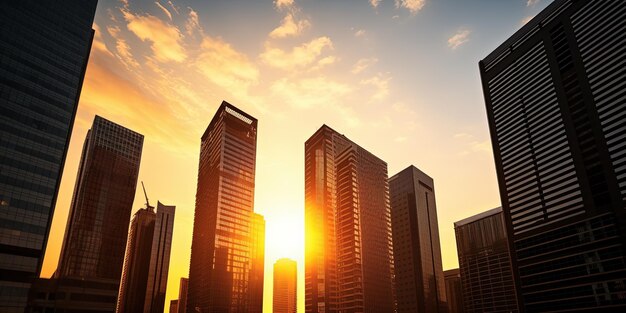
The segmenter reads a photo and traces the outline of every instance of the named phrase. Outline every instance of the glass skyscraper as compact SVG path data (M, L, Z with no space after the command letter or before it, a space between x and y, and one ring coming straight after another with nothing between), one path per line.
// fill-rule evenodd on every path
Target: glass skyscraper
M447 312L445 285L443 274L442 263L434 185L433 179L414 166L410 166L389 179L389 185L391 204L391 222L393 237L393 243L397 312L401 313L418 312Z
M620 0L592 1L556 0L479 63L502 203L521 308L525 312L553 311L602 312L626 311L626 65L626 2Z
M469 313L489 312L500 313L514 313L519 312L511 262L509 255L507 235L504 225L504 220L501 208L497 208L475 215L454 223L455 228L461 283L463 296L464 312Z
M218 109L202 137L201 142L198 179L188 287L187 313L208 312L248 313L250 309L250 281L253 217L257 130L257 120L243 111L224 101Z
M0 1L0 312L24 312L31 280L39 277L57 195L93 36L92 24L97 4L97 0L51 1L23 0L19 1Z
M394 312L393 280L393 260L387 167L386 163L324 124L320 129L305 142L305 312L329 312L340 313L361 312Z
M265 262L265 220L263 216L253 212L251 223L251 249L250 260L251 264L250 269L249 288L250 304L249 313L263 313L264 272Z
M105 312L114 312L123 264L129 225L143 146L144 136L133 131L96 115L91 128L87 133L83 149L58 267L52 279L39 279L33 287L29 306L32 312L46 308L55 308L59 310L71 310Z
M291 259L283 258L276 261L274 265L273 278L273 313L297 313L297 263Z
M157 201L156 213L152 206L138 210L134 215L129 232L124 264L117 302L116 313L128 312L162 313L164 310L165 296L167 284L175 210L175 206L164 205Z

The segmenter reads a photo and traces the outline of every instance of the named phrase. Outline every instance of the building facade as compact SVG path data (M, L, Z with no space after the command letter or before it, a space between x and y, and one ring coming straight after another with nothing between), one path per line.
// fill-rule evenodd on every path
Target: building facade
M166 291L175 211L175 206L167 206L158 202L156 212L151 205L137 211L131 223L122 276L117 302L116 313L129 312L162 313L164 309Z
M393 245L397 307L399 313L410 312L447 312L445 285L443 274L434 185L434 180L414 166L410 166L389 179L389 185L391 204L391 221L394 244Z
M188 287L189 279L187 278L181 277L180 281L179 290L178 309L177 313L185 313L186 311L187 299ZM175 313L175 311L170 312Z
M265 264L264 260L265 252L265 221L263 216L254 212L252 216L251 241L251 249L250 286L250 290L249 294L250 298L250 304L249 313L263 313L264 277L264 268Z
M324 124L305 144L305 312L327 312L347 313L352 312L390 312L394 311L393 281L393 258L386 163Z
M34 298L30 306L33 311L43 307L54 307L60 310L76 310L104 312L114 312L121 277L131 212L135 194L144 136L99 116L95 116L92 126L87 134L83 149L58 267L51 282L38 282L45 290L32 289L31 293Z
M177 299L170 301L169 312L172 313L178 313L179 311L179 300Z
M0 312L23 312L26 306L31 281L39 277L57 196L93 37L92 22L95 15L97 0L57 2L25 0L21 1L1 1L0 6L0 78L0 182Z
M571 310L601 312L626 309L626 156L624 144L626 135L625 75L626 41L620 34L626 30L626 3L622 1L590 1L556 0L479 63L502 203L510 245L521 309L530 312Z
M509 255L508 241L501 208L496 208L454 223L457 245L464 309L465 313L491 312L512 313L519 312L511 262Z
M297 313L297 263L290 259L284 258L276 261L274 265L273 278L273 313Z
M443 272L444 276L445 285L446 293L447 307L448 313L464 313L463 296L463 291L462 287L460 274L460 270L458 268L456 269L447 270Z
M251 232L254 195L257 119L224 101L219 108L202 137L201 146L190 266L187 305L186 312L226 312L231 313L248 312L250 308L250 286L249 282L251 262Z

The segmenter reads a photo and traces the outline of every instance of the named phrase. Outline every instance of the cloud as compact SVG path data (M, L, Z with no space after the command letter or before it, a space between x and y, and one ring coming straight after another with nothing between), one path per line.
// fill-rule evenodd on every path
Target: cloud
M201 52L194 64L201 74L210 81L234 94L245 94L248 87L258 81L259 72L256 66L250 61L246 55L239 52L230 45L219 38L214 39L210 37L205 37L201 45Z
M522 26L528 23L534 16L535 15L531 15L524 17L520 22L520 26Z
M352 68L351 72L354 74L357 74L362 72L371 66L377 63L379 59L375 58L361 58L356 62Z
M271 85L270 89L273 94L281 98L287 103L297 108L311 108L321 106L332 106L341 102L340 98L347 94L352 90L349 86L320 75L319 77L298 79L294 81L283 78L276 81Z
M454 50L465 43L469 41L469 36L471 32L469 30L465 29L459 29L453 36L448 39L448 47Z
M167 2L168 4L176 14L180 14L179 11L178 7L175 6L172 2L173 1L169 1Z
M135 59L128 44L125 39L120 36L120 28L116 26L107 26L107 32L115 39L116 49L116 56L129 70L132 68L139 68L139 63Z
M158 7L163 11L163 13L167 15L170 21L172 21L172 14L163 6L157 1L155 1L155 3L157 6Z
M370 5L375 8L377 8L382 0L369 0Z
M539 3L542 0L527 0L527 7L532 7Z
M385 98L389 95L389 83L391 78L388 74L378 73L377 75L372 77L368 79L361 80L360 84L365 85L374 86L375 90L371 100L381 100Z
M94 39L92 44L92 48L96 51L102 52L110 56L114 55L107 49L106 45L102 37L102 33L100 28L95 22L93 25L94 31L95 29Z
M294 0L275 0L274 3L274 4L277 9L288 8L294 5Z
M294 47L291 51L287 51L277 48L271 47L269 43L266 43L265 51L260 56L261 60L268 65L285 70L291 70L308 66L314 63L320 57L324 50L333 49L332 41L327 37L323 36L314 39L307 43Z
M197 12L191 8L189 7L188 6L189 11L189 15L185 25L186 34L191 35L196 31L201 35L205 34L199 22L199 18Z
M356 31L354 35L356 36L354 37L361 37L365 36L366 32L365 30L361 29L360 29Z
M294 18L293 14L288 14L282 21L280 26L276 28L271 32L270 31L269 37L274 38L282 38L292 36L297 36L304 30L310 26L310 22L306 19L296 22Z
M485 140L480 140L476 139L474 135L466 133L458 133L454 135L454 138L460 140L464 142L465 150L461 151L459 155L466 155L471 152L480 153L491 153L492 151L491 141L489 139Z
M132 14L128 11L124 10L122 12L127 22L127 28L143 41L151 42L151 48L157 60L163 62L171 61L180 62L186 59L187 55L182 45L183 39L182 35L179 30L175 26L168 24L153 16L149 15L141 16Z
M415 14L423 8L425 4L425 0L396 0L395 2L396 8L404 8L409 10L411 14L415 15Z

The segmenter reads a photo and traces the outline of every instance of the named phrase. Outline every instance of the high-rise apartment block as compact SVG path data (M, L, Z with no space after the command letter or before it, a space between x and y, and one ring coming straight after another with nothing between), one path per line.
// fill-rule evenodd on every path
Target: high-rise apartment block
M202 137L201 144L194 224L192 243L187 304L186 312L249 312L251 294L250 282L253 218L257 128L257 119L228 103L223 101Z
M273 278L273 313L297 313L297 263L290 259L283 258L276 261L274 265Z
M397 308L399 313L410 312L447 312L445 285L443 274L434 186L434 180L414 166L410 166L389 179L389 185L391 205L393 244Z
M305 312L394 312L393 282L393 260L387 167L386 163L324 124L305 144Z
M594 1L556 0L479 63L502 203L521 309L526 312L565 311L613 312L626 310L626 120L626 81L625 76L626 48L626 2L617 0Z
M41 1L33 0L0 2L0 100L0 311L9 313L24 312L32 280L39 277L70 138L73 126L94 32L92 26L97 4L96 0Z
M175 206L167 206L158 202L156 210L147 203L147 208L140 209L136 212L130 227L124 265L117 303L116 313L129 312L162 313L164 309L165 297L166 292L175 212Z
M496 208L454 223L456 236L464 309L466 313L490 312L511 313L519 312L511 262L509 255L508 240L501 208Z

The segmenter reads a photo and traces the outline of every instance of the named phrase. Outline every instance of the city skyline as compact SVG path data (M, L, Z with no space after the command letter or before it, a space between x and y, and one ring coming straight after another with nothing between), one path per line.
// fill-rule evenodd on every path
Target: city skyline
M262 187L267 189L263 192L264 195L256 196L266 200L261 200L262 205L257 205L262 209L261 213L263 213L266 217L268 222L268 226L270 226L274 223L281 223L290 224L304 223L299 221L303 220L298 217L298 213L294 213L290 212L289 209L295 212L299 212L301 210L303 201L298 201L297 196L295 200L286 199L272 199L271 201L267 199L271 195L276 194L272 192L267 192L268 187ZM179 157L181 158L172 157L170 151L169 153L168 148L164 148L165 144L162 140L164 140L163 133L158 133L157 136L153 137L148 136L148 138L154 138L148 140L153 140L152 144L152 154L159 154L164 156L157 161L149 161L153 164L148 166L150 167L142 166L142 172L146 172L150 168L157 168L160 170L170 171L174 173L180 169L179 165L174 165L174 169L168 169L163 167L163 164L168 164L169 161L175 160L174 164L179 163L193 163L194 157ZM397 152L386 152L389 151L385 148L385 144L380 142L376 143L376 141L372 139L369 139L373 137L366 132L362 133L358 131L353 128L354 127L358 128L358 126L352 126L344 127L345 122L340 121L338 122L334 122L330 121L328 123L339 129L341 129L349 136L354 139L358 142L364 142L364 146L372 151L380 151L385 154L391 154ZM155 129L143 124L136 119L135 119L133 111L126 113L130 113L127 117L122 115L125 115L124 111L115 111L126 106L121 106L118 101L118 105L112 105L107 108L104 108L104 114L108 116L124 116L121 121L125 122L124 124L134 128L135 123L142 128L142 133L145 128L147 134L154 135ZM394 155L393 159L396 159L392 162L390 161L390 171L394 172L394 166L397 171L405 164L410 163L415 163L421 166L426 163L425 170L433 173L442 172L438 165L431 165L434 164L432 160L426 160L426 162L423 162L419 160L411 160L410 162L402 163L398 161L398 157ZM433 7L429 1L426 6L421 10L414 15L413 16L413 12L403 8L389 10L403 16L399 18L405 18L406 23L410 23L410 21L415 20L419 20L425 13L428 9ZM291 248L284 249L282 253L277 253L271 250L277 248L273 247L268 247L268 252L273 253L273 255L282 254L282 256L292 256L289 254L294 253L294 256L297 260L299 252L291 252L291 250L298 251L298 248L291 244L289 240L293 240L295 242L301 242L295 235L290 238L279 238L282 246L287 246L292 245ZM289 164L300 162L301 158L298 160L298 156L292 157L297 160L296 162L292 161L288 161L286 165L290 165L289 169L293 169L293 172L296 174L293 179L285 179L284 174L279 174L277 179L280 178L287 183L278 184L276 185L283 187L287 184L300 185L303 179L296 177L302 175L301 170L296 170L294 168L300 167L301 165L295 167ZM189 192L187 191L171 197L171 199L165 198L165 202L172 203L179 203L177 200L178 197L183 198L182 203L188 203L185 207L186 212L192 212L191 208L189 199ZM492 193L492 200L473 200L478 203L470 206L477 208L476 209L480 207L497 205L497 195L494 187ZM274 118L266 120L267 126L262 126L261 131L268 130L267 137L276 139L280 139L280 136L271 136L277 133L270 130L270 121L272 125L273 124L281 120ZM96 45L94 45L94 50L97 44L104 44L104 47L110 49L109 52L115 55L119 55L119 51L113 50L117 47L115 44L111 44L111 42L106 42L106 39L101 38L101 41L96 41ZM91 94L91 98L87 97L87 100L83 101L92 105L87 104L87 109L85 109L78 113L83 114L81 118L83 119L90 114L88 109L93 109L94 102L89 102L95 100L95 95ZM156 125L158 125L164 129L171 130L167 124L168 123L164 123L163 124L164 120L155 119L154 115L148 114L153 112L145 111L147 120L153 121L159 121L162 123L154 123L156 128ZM137 8L137 11L133 11L132 2L130 9L126 12L131 15L125 15L124 14L123 18L129 18L129 20L133 18L132 16L134 13L134 17L139 17L144 16L143 13L148 12L148 10L141 12L141 8ZM315 126L303 125L306 130L301 131L304 133L306 132L311 133L320 125L328 121L322 120L318 115ZM107 24L97 24L95 25L100 25L100 35L109 38L110 34L115 32L114 28L110 29L105 27ZM448 268L453 267L456 261L454 257L454 252L451 253L452 257L449 255L444 258L444 265L447 261L448 265L443 268ZM449 208L456 206L451 204L455 201L452 201L446 198L443 202L444 211L448 214L450 214ZM232 102L247 111L250 108L248 103L234 99ZM207 111L213 111L216 105L220 101L206 101ZM439 186L445 186L438 190L451 190L450 179L443 179L444 183ZM194 141L198 136L196 135L189 136L180 136L180 141L183 142L187 140ZM305 140L300 140L299 143L295 144L295 148L287 148L287 151L295 151L289 149L294 149L301 150L301 143ZM456 137L452 141L456 140L460 138L467 138L468 133L456 133L455 135L460 135ZM181 170L180 173L186 173L193 172L193 166L186 166L186 170ZM92 87L93 89L96 80L102 78L91 76L87 79L91 79ZM178 277L182 276L186 276L185 269L175 269L179 273ZM288 186L287 190L296 190L299 194L303 188L296 187L292 188ZM179 246L180 251L189 251L187 246L186 248L184 243ZM179 238L191 238L185 234L185 230L182 230L182 235L174 237ZM106 7L106 3L102 4L101 2L99 9L99 13L101 17L103 11L102 6ZM185 181L180 188L185 188L189 189L190 183ZM469 154L473 153L472 149L475 147L468 146L462 149L469 150ZM187 219L180 222L189 225L189 213L187 213ZM221 102L221 99L225 99L229 100L232 98L229 96L219 96ZM150 11L151 16L157 16L159 11ZM336 48L339 52L340 47L338 43L338 39L332 41L338 46ZM75 132L81 132L81 126L79 125L75 128ZM161 186L157 187L160 191L166 191L162 184ZM268 156L266 160L268 160L271 154L266 151L262 153ZM375 9L382 15L383 7ZM191 149L193 153L186 152L184 150L182 154L187 153L191 154L196 153L195 149ZM475 74L475 62L469 65L472 67ZM136 48L138 49L132 51L140 54L141 52L140 48ZM253 113L259 109L253 105L252 110ZM457 213L457 217L462 215L466 215L465 211L461 211L464 213ZM272 238L277 238L276 234L267 234ZM70 172L68 176L69 168L64 179L68 179L67 177L72 175ZM365 3L363 8L371 9L367 3ZM261 174L259 175L265 175L264 181L268 181L267 176L269 174ZM531 10L525 8L525 3L522 3L521 7L525 10ZM514 23L514 25L511 25L511 29L515 29L518 25ZM129 44L135 49L134 43L129 40ZM174 140L171 141L174 143L173 147L179 147L177 142L176 144ZM158 7L154 6L154 8L150 8L150 10L160 10ZM464 46L459 46L455 52L460 50L464 48ZM115 70L119 70L118 74L124 73L124 71L118 68ZM410 136L411 132L403 132L400 134L404 134ZM443 250L450 253L450 246ZM278 217L279 213L286 213L283 217ZM99 52L95 52L95 54L100 53L105 54L107 53L101 50ZM207 116L206 115L201 118L204 119L204 123L206 123ZM59 206L62 212L62 201L60 200ZM269 227L269 229L274 230L281 227ZM445 220L454 220L449 215ZM150 47L149 43L149 39L145 39L148 47ZM334 111L327 108L331 116ZM259 118L264 118L264 115L260 115L254 114L255 116L259 116ZM438 180L442 176L433 174ZM180 260L176 263L180 263L185 264L184 260ZM278 18L277 22L281 22L283 16ZM225 34L224 40L231 40ZM446 223L440 220L440 225L446 225ZM286 15L285 11L281 11L280 15ZM193 123L189 123L190 128L194 128ZM278 201L277 205L272 205L273 201ZM271 263L273 259L268 259L266 263ZM345 62L348 63L350 59L344 58ZM443 234L445 231L445 227L441 227ZM179 134L172 133L172 136L179 136ZM477 205L480 204L485 204L481 201L485 201L488 202L484 205ZM54 253L51 253L51 256L47 256L53 258L54 258ZM403 140L399 136L394 138L396 139ZM201 21L203 19L203 15L201 13L200 17ZM389 17L390 20L393 20L394 15ZM153 180L157 180L156 176L152 176ZM121 31L127 31L123 28L127 26L123 26ZM354 31L355 35L359 29L355 29ZM178 175L172 175L172 177L181 177ZM486 161L487 167L489 167L489 163L490 162ZM146 175L151 176L156 174L150 174L146 173ZM170 13L176 15L172 9ZM282 149L288 145L281 145ZM505 37L509 34L503 34L502 37ZM443 38L445 47L446 38ZM119 59L115 59L114 58L115 62L119 62ZM434 171L430 171L433 167L436 168ZM123 8L123 4L120 3L119 6ZM276 156L279 158L283 158L285 156ZM448 227L446 228L450 228L450 223L447 223ZM268 242L277 242L272 240L268 240ZM159 18L163 18L165 16L160 15ZM281 161L285 159L279 159L279 165ZM267 163L262 167L268 167ZM166 15L163 20L167 21ZM96 72L99 69L101 70L102 68L96 68ZM266 271L266 277L269 272L271 271ZM459 153L463 153L463 150L457 152ZM269 184L263 183L263 185L267 186ZM290 195L289 195L288 198L295 197ZM475 196L477 197L473 199L478 199L480 196ZM183 255L183 253L179 253L176 255ZM382 56L379 62L382 63ZM131 93L129 94L135 96L136 94ZM165 5L167 3L163 2L161 4ZM295 118L300 114L295 114ZM361 120L363 120L363 116L360 116ZM495 177L494 177L492 182L495 182ZM269 216L265 213L270 212ZM176 4L181 4L177 2L173 2ZM117 10L113 13L119 13ZM118 20L122 21L121 20L118 15ZM367 34L367 28L364 33ZM311 21L315 21L312 17ZM138 18L137 22L141 22ZM96 65L98 61L94 61ZM132 64L128 66L132 68ZM89 95L89 91L85 94ZM480 150L479 146L475 146ZM170 191L170 195L174 193ZM451 196L443 196L447 198ZM531 9L534 10L538 10L535 8ZM271 165L276 167L276 164ZM143 180L148 180L142 177ZM136 201L136 203L142 203L137 201ZM443 242L450 242L449 240ZM303 8L304 11L307 8ZM205 21L208 18L204 18ZM132 25L138 25L137 23ZM222 92L225 94L228 92ZM182 114L180 111L178 114ZM178 116L175 113L174 116ZM411 137L410 140L414 140ZM269 138L264 140L270 140ZM388 159L385 156L384 159ZM72 167L69 164L68 167ZM191 171L187 170L191 168ZM447 238L450 238L449 234ZM50 250L54 252L54 249ZM277 258L275 256L271 258ZM170 289L172 288L170 283ZM300 290L304 290L301 287ZM136 30L140 28L135 28ZM101 48L103 46L98 46ZM344 116L342 114L342 119ZM432 153L435 155L437 153ZM448 234L450 231L448 229ZM286 239L286 244L284 244ZM283 248L278 248L279 250ZM102 61L102 58L99 60ZM391 82L395 81L395 79L392 81ZM271 213L272 212L277 212L275 213ZM471 141L472 139L468 139ZM485 159L489 159L488 157ZM192 190L195 188L191 188ZM304 271L300 271L301 273ZM155 60L159 61L158 59Z

